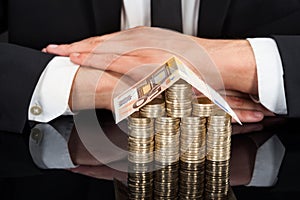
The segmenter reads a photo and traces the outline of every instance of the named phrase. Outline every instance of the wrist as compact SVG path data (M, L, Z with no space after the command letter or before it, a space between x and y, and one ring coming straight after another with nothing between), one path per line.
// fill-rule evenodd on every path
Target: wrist
M240 91L246 93L257 94L257 79L256 64L254 54L250 45L247 40L225 40L207 39L203 39L199 38L198 41L201 46L203 46L217 67L222 77L224 83L224 87L227 89Z
M85 67L80 67L75 77L72 87L71 94L69 100L69 105L71 109L76 111L81 110L87 109L104 108L108 108L107 102L109 102L105 98L105 91L108 91L108 85L99 83L99 82L103 82L102 79L104 74L103 71L96 69Z
M69 100L69 105L71 109L76 111L86 109L105 109L112 110L112 102L114 90L117 85L121 88L122 85L125 85L125 88L128 88L125 83L125 79L120 80L121 76L120 74L112 72L105 72L99 69L92 68L88 67L80 67L75 77L72 87L71 94Z

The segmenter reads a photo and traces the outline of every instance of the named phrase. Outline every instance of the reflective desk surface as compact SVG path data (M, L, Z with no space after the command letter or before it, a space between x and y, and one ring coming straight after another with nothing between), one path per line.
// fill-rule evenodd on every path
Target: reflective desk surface
M46 149L32 147L35 142L37 147L42 143L50 144L52 151L58 145L57 140L52 141L45 133L45 129L29 129L22 134L1 132L0 137L0 200L32 199L82 199L86 200L99 199L128 199L128 190L127 183L128 173L119 169L125 169L128 163L123 153L106 151L107 147L102 142L106 138L119 149L126 150L127 142L126 128L124 124L116 125L110 112L101 110L96 115L101 125L93 130L91 121L87 116L85 121L77 121L72 118L61 118L50 125L65 138L69 138L67 145L72 160L78 165L75 169L65 168L66 164L62 158L66 152L56 151L52 152ZM267 118L260 123L238 125L233 123L233 134L231 140L230 178L230 194L228 199L246 200L251 199L297 199L300 195L300 119ZM37 155L45 166L41 167L36 160ZM99 136L99 127L103 130L104 135ZM49 169L47 163L51 162L54 167ZM68 137L62 132L71 133ZM34 149L39 152L33 156ZM111 163L107 166L100 163ZM150 193L154 191L145 191Z

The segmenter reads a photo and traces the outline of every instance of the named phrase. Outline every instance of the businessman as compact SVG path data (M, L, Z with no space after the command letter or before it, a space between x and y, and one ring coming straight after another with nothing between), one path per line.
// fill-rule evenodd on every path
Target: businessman
M300 17L300 2L296 0L291 1L277 0L252 1L248 2L236 0L184 0L180 1L136 0L115 0L107 1L87 0L41 1L31 0L24 2L13 0L0 0L0 31L8 30L9 38L9 44L0 44L0 63L1 69L0 89L2 93L0 103L0 129L15 132L21 132L29 121L35 121L48 122L64 114L72 114L72 105L69 105L69 98L73 91L84 91L87 78L92 76L96 78L103 75L111 84L101 84L97 86L99 94L96 104L98 108L108 108L102 98L101 91L110 95L111 85L115 84L120 75L120 71L112 68L113 74L90 68L80 67L81 61L80 56L83 52L88 53L104 38L113 33L138 26L151 26L172 29L194 37L197 42L206 49L220 69L225 80L241 80L239 76L248 74L245 88L228 88L253 95L258 95L260 102L272 112L293 117L299 117L300 109L298 105L300 94L297 72L300 61L297 51L300 44L300 28L298 24ZM260 104L254 104L250 101L241 98L232 102L240 112L241 121L260 121L264 115L271 114ZM91 108L84 101L80 109ZM71 61L66 57L54 55L71 55ZM67 45L59 46L55 44L72 44L72 49ZM234 56L239 52L239 60ZM87 47L82 51L81 46ZM230 85L237 85L233 81ZM227 58L236 58L231 60Z

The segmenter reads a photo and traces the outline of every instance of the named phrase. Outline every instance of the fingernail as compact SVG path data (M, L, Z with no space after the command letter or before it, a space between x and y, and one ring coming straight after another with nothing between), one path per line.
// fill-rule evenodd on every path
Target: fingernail
M51 44L47 46L50 48L57 48L59 46L55 44Z
M261 112L255 112L253 113L255 118L259 118L260 119L264 117L263 113Z
M71 55L75 57L77 57L81 54L79 53L72 53Z

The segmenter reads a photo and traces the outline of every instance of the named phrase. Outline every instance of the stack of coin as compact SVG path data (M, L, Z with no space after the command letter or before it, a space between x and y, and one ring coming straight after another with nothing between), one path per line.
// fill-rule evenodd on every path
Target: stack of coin
M180 171L179 178L180 176L179 183L179 199L188 199L199 200L203 199L204 195L205 179L205 162L197 163L188 163L180 161Z
M165 116L166 113L165 108L165 103L164 99L160 98L156 98L141 108L140 109L140 114L145 117L151 118L155 118L163 116Z
M212 111L215 106L215 105L209 98L205 97L198 97L194 99L192 103L192 115L194 116L205 117L209 117L211 115Z
M180 160L187 163L201 163L205 161L206 151L206 119L204 118L199 117L195 116L189 116L191 117L187 117L181 118L180 128L181 126L180 145Z
M180 119L178 118L166 117L160 117L155 119L155 161L164 164L171 164L179 161L179 146L180 140L179 142L180 132Z
M192 108L192 104L191 104L193 97L193 95L192 86L186 82L184 80L180 79L165 91L165 96L167 111L167 115L171 117L179 118L192 115L191 114Z
M133 163L149 163L153 161L154 157L154 123L153 119L150 118L142 117L139 112L136 112L129 116L128 121L129 136L128 139L128 149L129 153L128 156L128 160Z
M168 165L164 165L160 163L156 163L155 166L156 172L155 170L154 183L154 199L157 200L161 199L164 200L172 200L177 199L178 195L178 184L179 174L178 176L179 168L179 164L178 162Z
M229 189L229 165L231 142L231 135L232 131L231 122L231 117L227 113L220 109L214 109L212 115L208 118L207 127L207 142L206 177L206 182L205 193L206 199L222 199L227 197Z
M128 186L128 196L129 200L139 200L143 199L148 200L152 200L153 198L153 180L152 163L141 164L135 163L129 163L128 171L128 182L127 180Z

